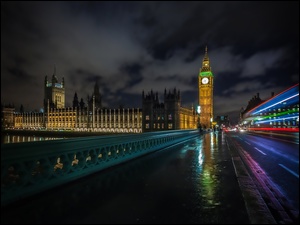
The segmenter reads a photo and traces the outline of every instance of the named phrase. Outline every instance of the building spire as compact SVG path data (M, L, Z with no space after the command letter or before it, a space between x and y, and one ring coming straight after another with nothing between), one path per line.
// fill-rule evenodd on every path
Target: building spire
M204 57L202 63L202 69L201 67L200 72L209 71L211 71L210 62L208 55L208 49L206 45L205 50L205 52Z
M54 63L54 74L52 75L56 76L56 65Z
M205 48L205 53L203 61L209 61L208 55L208 51L207 44Z

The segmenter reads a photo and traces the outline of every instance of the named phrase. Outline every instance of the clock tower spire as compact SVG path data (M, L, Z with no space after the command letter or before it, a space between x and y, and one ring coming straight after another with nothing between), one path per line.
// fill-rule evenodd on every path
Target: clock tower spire
M205 52L204 57L202 62L202 66L200 69L198 77L199 102L200 110L201 108L200 119L200 123L203 128L212 128L212 124L214 116L213 113L213 77L214 79L213 74L211 70L209 56L208 58L208 54L207 45L205 48Z
M210 63L207 50L207 45L205 48L205 53L202 63L202 69L201 67L200 72L203 71L211 71Z

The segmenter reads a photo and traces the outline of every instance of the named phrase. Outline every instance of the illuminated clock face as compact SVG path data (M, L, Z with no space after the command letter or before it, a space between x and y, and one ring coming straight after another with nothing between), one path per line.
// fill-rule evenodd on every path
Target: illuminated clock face
M203 78L202 79L202 84L207 84L209 80L208 79L207 77Z

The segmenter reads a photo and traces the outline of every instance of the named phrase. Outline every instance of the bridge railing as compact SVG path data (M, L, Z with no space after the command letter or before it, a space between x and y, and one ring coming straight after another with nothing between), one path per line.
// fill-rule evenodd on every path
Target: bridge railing
M1 206L3 206L23 198L71 181L115 165L155 151L199 135L198 130L180 130L176 131L169 131L135 134L87 137L49 141L33 142L6 144L1 145Z

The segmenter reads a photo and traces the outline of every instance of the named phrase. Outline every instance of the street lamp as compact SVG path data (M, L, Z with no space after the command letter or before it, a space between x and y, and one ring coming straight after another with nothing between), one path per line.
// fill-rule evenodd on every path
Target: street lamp
M200 133L202 130L202 126L201 128L200 120L201 106L197 106L197 127L200 129Z
M197 113L200 114L201 112L201 106L197 106Z

